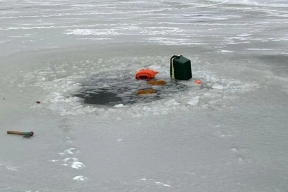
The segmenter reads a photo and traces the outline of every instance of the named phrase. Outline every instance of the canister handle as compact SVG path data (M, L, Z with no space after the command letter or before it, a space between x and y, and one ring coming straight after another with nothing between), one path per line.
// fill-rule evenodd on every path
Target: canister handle
M170 72L171 78L171 79L175 79L174 66L174 62L173 62L175 58L179 58L183 55L173 55L170 59L170 68L171 72L170 70L171 74Z

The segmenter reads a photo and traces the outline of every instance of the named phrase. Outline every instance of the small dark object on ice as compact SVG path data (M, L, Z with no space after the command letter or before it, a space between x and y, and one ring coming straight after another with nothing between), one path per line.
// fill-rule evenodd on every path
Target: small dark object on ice
M42 103L40 101L36 101L37 105L38 104Z
M7 131L7 135L8 134L23 135L25 138L29 138L34 135L34 132L33 131L27 132L13 131Z

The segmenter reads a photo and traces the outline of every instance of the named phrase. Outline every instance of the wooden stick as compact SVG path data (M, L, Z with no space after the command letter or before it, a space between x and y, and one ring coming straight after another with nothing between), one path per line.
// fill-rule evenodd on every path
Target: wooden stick
M30 131L31 132L27 132L13 131L7 131L7 134L11 134L20 135L29 136L29 137L34 135L34 132Z

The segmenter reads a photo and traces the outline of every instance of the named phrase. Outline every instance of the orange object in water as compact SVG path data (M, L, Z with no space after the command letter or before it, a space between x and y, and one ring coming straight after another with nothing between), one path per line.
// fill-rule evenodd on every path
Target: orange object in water
M137 91L137 95L148 94L153 94L157 92L153 89L142 89Z
M195 80L195 83L198 84L202 84L202 81L200 80Z
M155 71L150 69L141 69L141 70L137 72L135 77L136 77L137 80L141 79L146 80L153 79L158 72L159 71Z
M167 83L163 80L155 80L157 81L153 80L148 81L148 84L153 85L164 85Z

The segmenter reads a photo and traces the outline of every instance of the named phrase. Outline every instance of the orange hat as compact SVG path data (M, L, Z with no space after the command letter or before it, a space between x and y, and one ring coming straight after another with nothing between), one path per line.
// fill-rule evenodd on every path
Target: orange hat
M135 77L136 77L137 80L142 79L153 79L158 72L159 71L155 71L150 69L141 69L141 70L137 72Z

